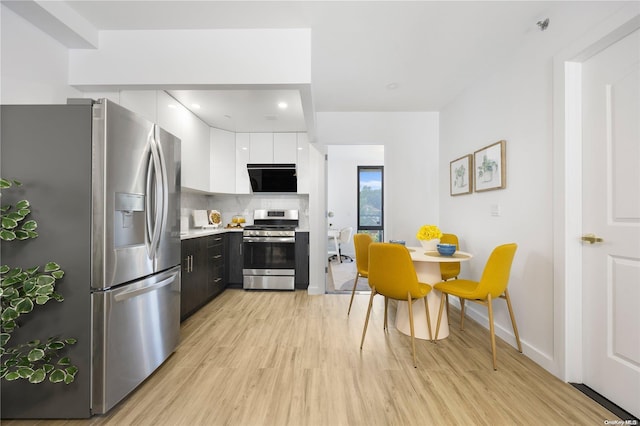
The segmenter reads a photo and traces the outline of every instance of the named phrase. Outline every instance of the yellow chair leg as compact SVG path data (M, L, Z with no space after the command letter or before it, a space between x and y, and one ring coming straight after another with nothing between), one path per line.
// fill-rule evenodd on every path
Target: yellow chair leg
M416 355L415 343L414 330L413 314L412 303L411 295L409 292L407 300L409 305L409 317L411 336L412 347L414 368L417 368Z
M495 338L494 321L493 316L492 301L491 294L488 294L487 299L487 303L489 318L490 333L491 341L491 346L493 361L493 369L497 371L497 366L496 345Z
M384 310L384 321L383 330L387 330L388 332L388 299L385 295Z
M516 323L514 314L509 294L507 289L505 289L504 296L505 300L506 300L511 320L514 332L516 339L519 352L521 353L523 352Z
M368 308L364 327L362 337L360 348L361 349L362 349L369 320L373 302L373 299L376 293L374 288L372 288L369 304Z
M359 276L359 274L358 272L354 281L354 285L352 291L351 297L348 310L348 316L349 316L352 305L353 302L356 289Z
M437 341L438 337L442 314L446 298L444 297L442 297L439 309L437 323L436 328L435 339L433 340Z
M465 300L461 298L459 298L461 307L461 313L460 330L464 330L464 326L465 310Z
M432 343L433 341L432 330L430 316L429 308L428 303L426 295L423 299L424 299L426 316L428 329L429 333L429 339Z

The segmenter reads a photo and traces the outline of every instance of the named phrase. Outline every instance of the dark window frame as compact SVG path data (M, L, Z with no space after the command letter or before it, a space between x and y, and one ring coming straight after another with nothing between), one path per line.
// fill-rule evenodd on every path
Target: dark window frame
M370 233L379 233L380 241L383 241L384 231L384 166L379 165L377 166L357 166L357 226L358 232L363 231ZM360 189L361 171L379 171L381 176L381 204L380 225L361 225L360 198L361 193Z

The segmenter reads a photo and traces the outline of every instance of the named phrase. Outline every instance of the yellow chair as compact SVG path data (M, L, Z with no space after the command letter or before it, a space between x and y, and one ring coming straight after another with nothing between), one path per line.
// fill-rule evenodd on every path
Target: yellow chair
M407 301L408 303L414 367L417 367L416 359L413 314L412 304L413 300L423 298L425 305L426 317L430 340L432 340L430 317L426 296L432 289L431 285L419 282L408 250L404 245L389 243L371 243L369 247L369 284L372 289L366 318L363 331L360 349L362 349L373 303L374 295L379 294L385 296L384 329L388 329L387 322L387 313L388 299Z
M492 301L496 298L502 298L506 300L519 352L523 352L521 345L509 294L507 289L511 267L517 246L514 242L496 247L491 254L487 262L479 282L462 279L449 282L440 282L433 287L447 295L457 296L460 300L461 308L461 331L464 326L464 303L466 299L483 305L488 308L489 322L494 370L497 370L497 363ZM442 312L446 298L442 297L441 301L436 329L436 340L438 335Z
M440 262L440 268L442 281L447 281L451 279L457 279L461 269L460 262ZM443 233L441 239L440 237L440 242L444 244L454 244L457 251L459 248L459 242L458 238L455 234ZM447 318L450 318L449 313L449 304L448 295L445 294L446 302L447 314Z
M372 238L369 234L363 233L356 233L353 238L355 251L357 273L355 279L348 310L348 314L349 316L352 305L359 277L368 278L369 256L369 246L372 242Z

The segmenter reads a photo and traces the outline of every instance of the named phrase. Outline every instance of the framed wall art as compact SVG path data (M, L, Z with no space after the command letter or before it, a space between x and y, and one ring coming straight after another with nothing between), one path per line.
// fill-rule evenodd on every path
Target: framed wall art
M470 194L472 191L473 169L473 164L472 166L473 159L471 154L462 157L450 162L450 195L453 196L466 194Z
M474 187L476 192L500 189L506 188L506 141L502 140L474 152Z

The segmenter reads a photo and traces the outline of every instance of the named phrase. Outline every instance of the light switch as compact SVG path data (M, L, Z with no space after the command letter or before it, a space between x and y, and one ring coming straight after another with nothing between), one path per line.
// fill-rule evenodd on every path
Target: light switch
M492 204L491 207L491 216L498 217L501 215L500 206L499 204Z

